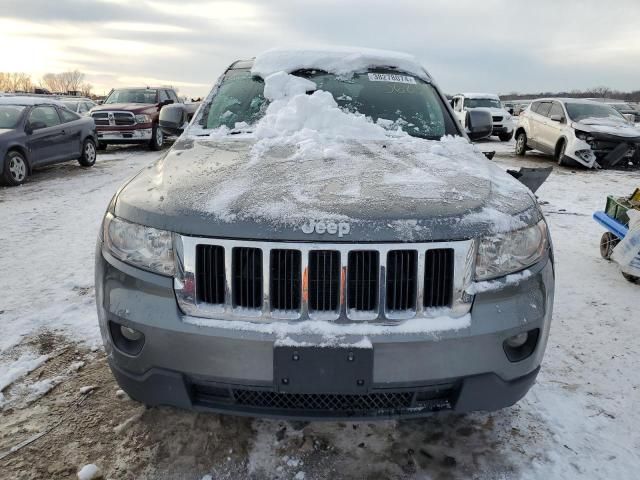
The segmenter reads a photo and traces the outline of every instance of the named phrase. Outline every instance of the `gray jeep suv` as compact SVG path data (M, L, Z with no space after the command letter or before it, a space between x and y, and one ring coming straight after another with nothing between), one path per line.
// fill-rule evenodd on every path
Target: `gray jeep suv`
M526 394L538 374L550 327L554 288L553 254L547 226L533 194L472 147L444 97L427 72L400 56L336 51L317 55L280 51L230 65L187 127L178 104L163 108L160 121L166 132L183 134L171 149L120 188L108 206L96 248L96 298L101 330L111 369L120 386L133 398L146 404L249 415L297 418L389 418L419 416L436 411L496 410L513 404ZM291 124L317 107L333 121L304 118L304 129ZM362 138L354 133L356 122L373 135L385 125L390 137ZM269 92L277 81L289 82L280 97ZM345 75L345 64L358 58L353 72ZM334 137L321 132L334 128Z

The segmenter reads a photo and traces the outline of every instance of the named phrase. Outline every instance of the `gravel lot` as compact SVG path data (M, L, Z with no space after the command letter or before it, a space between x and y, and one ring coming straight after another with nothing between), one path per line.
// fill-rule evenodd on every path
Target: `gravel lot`
M119 393L100 348L93 289L93 250L101 216L117 186L159 155L141 148L127 146L100 155L94 169L83 169L72 163L50 167L36 173L22 188L0 188L0 321L3 327L0 339L0 477L16 479L73 478L84 464L95 463L107 479L202 479L206 474L215 479L259 478L304 479L337 478L488 478L554 478L635 479L640 462L640 401L638 363L640 357L639 286L625 282L616 266L601 259L597 250L602 231L591 218L592 211L603 208L606 194L627 194L640 184L639 172L556 169L538 194L550 224L557 260L557 285L554 318L547 353L537 384L520 404L499 412L462 415L440 414L421 420L360 423L339 422L301 423L191 413L169 408L145 408ZM483 142L480 149L499 151L493 160L504 167L553 165L550 158L531 154L523 160L512 155L513 143Z

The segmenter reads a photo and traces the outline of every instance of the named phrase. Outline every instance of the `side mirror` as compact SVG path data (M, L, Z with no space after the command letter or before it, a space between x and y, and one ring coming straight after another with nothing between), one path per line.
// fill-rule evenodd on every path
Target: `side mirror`
M635 115L633 114L623 114L623 115L631 124L635 123Z
M466 126L467 124L466 133L472 141L475 141L487 138L492 135L493 125L492 116L490 112L486 110L470 109L472 110L467 110L466 117Z
M159 116L159 125L163 132L168 135L180 135L184 130L184 125L187 121L187 112L182 104L171 104L162 107Z
M564 117L561 115L554 114L554 115L549 116L550 120L561 123L564 121Z
M158 105L161 107L175 103L173 102L175 101L171 99L167 99L163 101Z

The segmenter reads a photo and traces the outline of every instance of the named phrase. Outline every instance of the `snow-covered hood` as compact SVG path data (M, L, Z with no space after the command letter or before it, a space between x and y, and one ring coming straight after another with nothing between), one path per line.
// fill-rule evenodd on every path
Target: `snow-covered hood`
M632 125L622 120L618 120L611 118L587 118L577 122L573 122L573 127L577 130L584 131L590 133L601 133L625 137L640 137L640 130L634 125Z
M257 142L249 136L238 135L221 138L196 138L183 136L166 155L137 175L120 193L115 206L115 214L130 221L185 234L230 238L301 241L359 241L364 242L452 240L470 238L493 232L511 230L535 223L539 220L539 212L529 191L505 172L487 160L464 139L450 137L441 142L413 139L397 141L350 141L303 153L304 145ZM350 233L340 238L336 235L317 233L312 227L316 222L349 224Z

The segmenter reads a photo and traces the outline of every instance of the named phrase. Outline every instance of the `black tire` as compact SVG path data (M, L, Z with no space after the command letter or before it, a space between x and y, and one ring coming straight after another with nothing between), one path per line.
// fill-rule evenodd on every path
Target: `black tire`
M97 145L97 150L102 151L107 149L108 144L107 144L103 142L98 142Z
M78 161L81 166L86 167L90 167L94 165L96 160L96 147L95 143L92 139L88 138L84 142L82 149L82 154Z
M152 138L149 145L152 150L157 151L163 149L164 140L164 136L162 131L158 125L154 125L152 132Z
M4 159L2 167L2 172L0 176L1 183L11 186L17 186L23 184L28 175L28 165L25 156L20 152L16 150L12 150L7 153Z
M566 166L566 161L565 163L564 158L566 147L566 142L563 138L562 140L560 140L556 147L555 152L555 159L557 162L559 166Z
M499 134L499 139L504 142L509 141L512 139L514 134L512 130L511 132L507 133L503 133Z
M610 260L612 255L614 247L621 241L615 235L609 232L605 232L602 236L600 242L600 253L602 257L607 260Z
M527 137L525 131L521 131L517 134L516 138L516 142L515 151L516 155L520 156L524 156L526 152L527 148Z
M640 277L639 277L625 273L626 272L621 272L624 278L628 281L632 283L640 284Z

